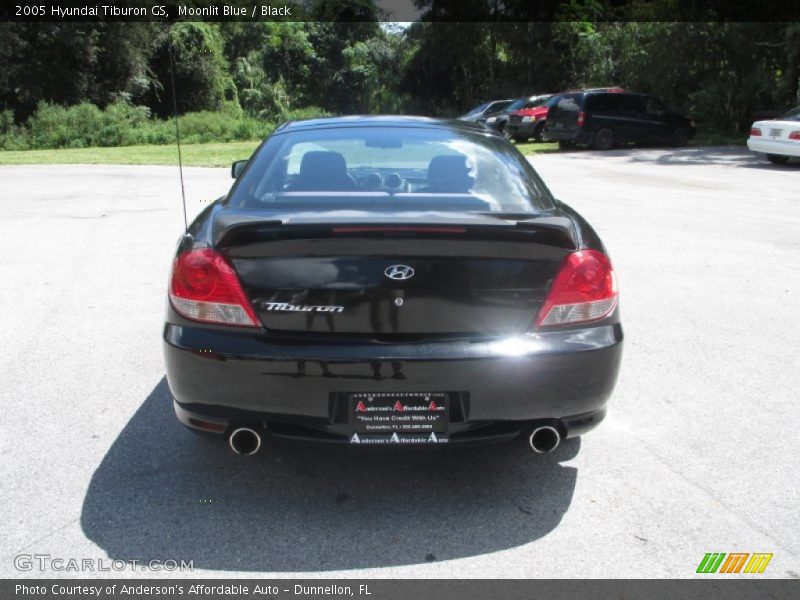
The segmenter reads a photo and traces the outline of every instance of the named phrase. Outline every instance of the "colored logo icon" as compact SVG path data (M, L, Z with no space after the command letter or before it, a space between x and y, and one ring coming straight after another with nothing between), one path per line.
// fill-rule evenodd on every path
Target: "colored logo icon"
M712 573L727 574L743 573L750 574L760 574L764 572L767 566L773 557L773 553L706 553L696 570L697 573L708 574Z

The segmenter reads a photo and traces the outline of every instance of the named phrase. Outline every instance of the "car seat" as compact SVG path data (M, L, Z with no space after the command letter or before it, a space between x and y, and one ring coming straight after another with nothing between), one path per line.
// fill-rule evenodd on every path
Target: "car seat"
M308 151L302 157L298 177L286 187L286 191L350 191L359 189L357 183L348 173L345 159L343 155L337 152L329 151Z

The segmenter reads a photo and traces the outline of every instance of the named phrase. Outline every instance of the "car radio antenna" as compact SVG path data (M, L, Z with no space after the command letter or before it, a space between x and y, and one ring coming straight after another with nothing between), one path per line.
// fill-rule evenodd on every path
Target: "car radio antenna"
M175 80L175 65L174 54L171 44L169 53L170 59L170 70L172 94L176 135L178 157L179 177L180 181L185 229L186 234L188 235L188 221L186 203L186 198L182 167L182 158L180 138L180 132L178 120L178 113L177 98Z

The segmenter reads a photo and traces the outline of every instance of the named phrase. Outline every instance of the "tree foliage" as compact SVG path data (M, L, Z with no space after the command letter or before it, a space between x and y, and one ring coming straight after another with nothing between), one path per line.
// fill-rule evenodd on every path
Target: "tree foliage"
M702 126L727 131L744 131L755 112L765 109L783 109L800 103L800 23L670 22L670 15L689 8L692 0L634 1L573 0L569 3L536 3L525 0L414 0L422 12L420 21L407 28L380 22L385 16L372 0L310 0L294 6L310 18L299 22L56 23L0 23L0 133L11 137L38 111L40 119L61 114L41 108L43 104L67 107L83 106L69 118L91 120L101 118L84 104L100 107L143 106L149 114L166 117L172 114L170 55L174 57L179 112L220 111L276 123L295 114L388 112L453 116L480 102L584 86L620 85L629 89L657 94L679 109L693 112Z

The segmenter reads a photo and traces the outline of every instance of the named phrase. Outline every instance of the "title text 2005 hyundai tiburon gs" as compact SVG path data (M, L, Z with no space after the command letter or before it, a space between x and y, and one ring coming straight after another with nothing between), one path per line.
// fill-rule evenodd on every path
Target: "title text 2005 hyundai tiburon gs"
M436 446L513 439L522 434L536 452L551 452L564 438L580 435L602 421L620 366L622 341L615 274L599 237L577 212L554 198L528 162L506 140L474 123L407 117L342 117L289 123L278 128L246 162L233 163L233 189L200 213L179 243L171 276L164 342L168 380L179 421L192 429L224 435L237 453L252 454L274 437L375 446Z

